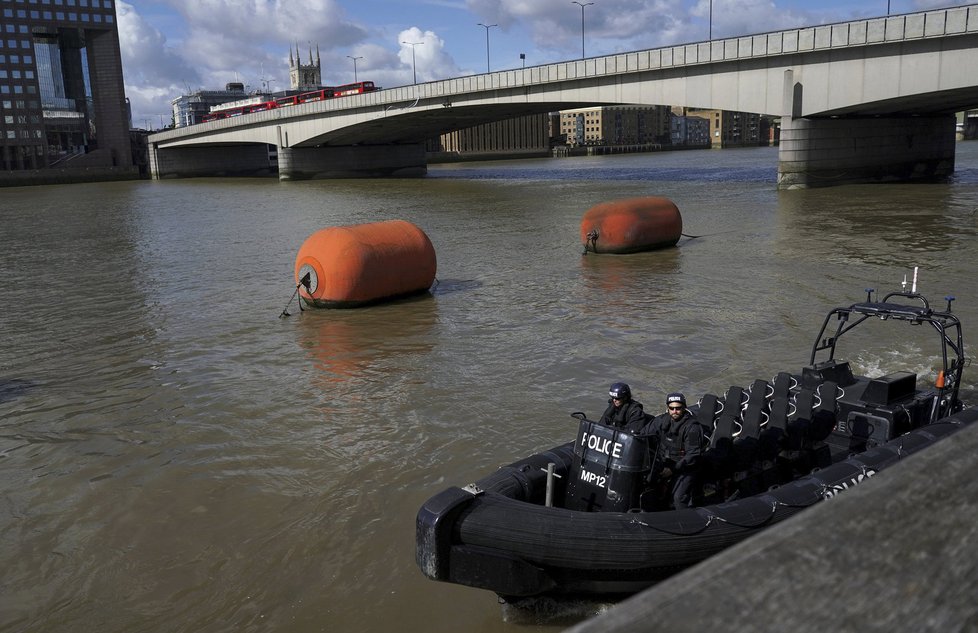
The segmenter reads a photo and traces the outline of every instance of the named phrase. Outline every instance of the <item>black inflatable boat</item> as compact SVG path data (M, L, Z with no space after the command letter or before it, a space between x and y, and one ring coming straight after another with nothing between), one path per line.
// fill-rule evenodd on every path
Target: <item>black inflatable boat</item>
M430 498L419 510L416 525L416 559L428 578L491 590L507 600L543 595L607 596L632 594L854 485L978 420L978 409L964 406L957 397L965 360L961 325L951 310L951 296L944 310L936 310L915 290L893 293L876 302L870 290L866 301L830 310L814 343L809 362L799 373L781 372L769 380L756 380L746 388L732 386L721 396L707 394L689 409L711 433L705 454L711 464L704 505L692 509L651 511L645 505L652 460L646 439L587 419L582 413L577 436L573 442L522 459L464 487L451 487ZM943 368L924 386L913 371L900 371L873 378L854 374L849 362L835 357L837 343L853 329L881 320L933 328L940 347L931 354Z

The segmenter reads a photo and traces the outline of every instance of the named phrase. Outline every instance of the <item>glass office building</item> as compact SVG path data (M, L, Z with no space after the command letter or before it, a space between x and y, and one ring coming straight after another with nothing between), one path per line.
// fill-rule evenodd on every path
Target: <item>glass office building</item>
M127 108L125 97L114 0L0 0L0 174L30 170L129 170L132 166Z

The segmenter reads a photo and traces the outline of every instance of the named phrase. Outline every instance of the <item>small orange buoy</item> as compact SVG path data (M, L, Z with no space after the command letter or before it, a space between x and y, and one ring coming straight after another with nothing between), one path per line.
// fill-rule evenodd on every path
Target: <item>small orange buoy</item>
M295 263L296 284L301 284L300 295L307 305L320 308L350 308L427 291L434 281L436 270L436 258L433 246L425 233L412 223L400 219L381 222L326 228L313 233L300 247Z
M581 223L581 239L585 247L585 252L625 254L673 246L677 243L682 233L682 220L678 207L669 199L662 197L642 197L601 203L586 211Z

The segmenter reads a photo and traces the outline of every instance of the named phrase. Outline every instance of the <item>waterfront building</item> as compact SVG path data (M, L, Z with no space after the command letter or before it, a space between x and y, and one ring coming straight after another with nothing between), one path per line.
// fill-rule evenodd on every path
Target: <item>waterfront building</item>
M711 143L710 130L710 122L707 118L683 114L678 115L673 114L670 121L671 133L671 145L678 147L709 147Z
M690 108L687 114L708 119L710 126L710 134L711 144L714 148L762 145L768 142L767 136L762 138L761 121L761 115L753 113L719 110L696 109Z
M128 112L124 89L115 0L0 0L0 184L23 184L58 181L135 177L130 144ZM58 170L57 177L49 170Z
M670 112L667 106L618 105L614 106L601 106L560 111L560 136L566 138L566 143L571 146L594 145L612 146L616 145L665 144L670 143Z
M231 82L226 85L224 90L201 90L173 99L171 103L173 114L174 127L183 127L197 124L203 122L204 116L208 114L213 107L248 98L243 83L237 82Z

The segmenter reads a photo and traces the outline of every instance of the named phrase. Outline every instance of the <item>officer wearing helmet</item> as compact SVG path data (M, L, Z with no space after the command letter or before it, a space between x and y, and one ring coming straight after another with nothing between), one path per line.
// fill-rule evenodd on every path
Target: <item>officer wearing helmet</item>
M692 507L698 503L702 494L701 476L703 452L706 442L704 429L686 407L685 395L679 392L669 393L666 399L667 411L656 417L640 433L646 436L655 436L658 440L658 455L656 459L657 468L655 473L664 488L663 492L671 492L673 506L677 509Z
M616 382L609 387L609 405L600 419L600 423L611 426L617 427L630 432L635 433L642 429L646 422L642 404L632 399L630 387L626 383Z

